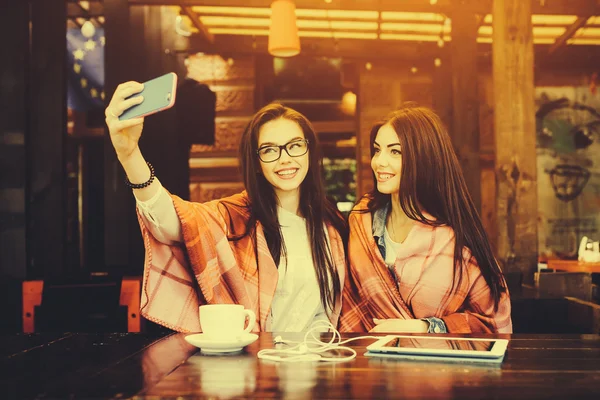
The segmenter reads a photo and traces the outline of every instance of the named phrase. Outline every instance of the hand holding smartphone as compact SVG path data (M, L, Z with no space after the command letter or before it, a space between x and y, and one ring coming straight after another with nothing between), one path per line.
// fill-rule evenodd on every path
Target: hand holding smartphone
M144 100L140 103L126 110L119 116L119 120L124 120L143 117L171 108L175 104L177 81L177 75L171 72L143 83L144 89L131 97L143 96Z

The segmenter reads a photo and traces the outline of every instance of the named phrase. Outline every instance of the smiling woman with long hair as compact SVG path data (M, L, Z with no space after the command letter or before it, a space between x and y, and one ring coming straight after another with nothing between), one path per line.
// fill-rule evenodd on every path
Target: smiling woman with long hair
M242 135L240 146L240 158L245 192L205 203L188 202L169 194L155 177L153 168L145 161L137 145L142 131L143 119L119 121L118 116L137 101L127 98L143 88L136 82L128 82L118 87L106 111L106 119L113 145L135 195L146 252L141 312L148 319L177 331L199 331L198 306L204 304L236 303L254 311L257 317L255 331L304 331L316 320L325 320L337 325L341 304L341 295L345 274L344 244L346 233L346 224L333 205L326 200L322 170L322 159L316 135L308 120L300 113L278 104L267 105L255 114Z
M344 289L344 299L340 324L342 331L405 332L446 332L459 333L482 332L511 332L510 301L506 284L466 185L459 162L453 150L450 138L437 115L429 109L410 104L395 112L373 127L370 138L373 171L376 187L359 202L350 215L349 221L350 235L348 247L349 273Z

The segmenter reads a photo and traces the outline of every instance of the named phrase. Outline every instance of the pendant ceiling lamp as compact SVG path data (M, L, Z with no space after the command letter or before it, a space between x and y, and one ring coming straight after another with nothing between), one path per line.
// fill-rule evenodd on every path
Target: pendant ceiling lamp
M291 57L300 53L300 43L296 21L295 9L297 8L292 0L274 0L271 5L271 15L268 48L270 54L277 57Z

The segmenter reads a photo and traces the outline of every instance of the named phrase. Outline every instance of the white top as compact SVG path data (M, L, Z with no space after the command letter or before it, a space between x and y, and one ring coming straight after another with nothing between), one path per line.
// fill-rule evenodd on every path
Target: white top
M307 330L315 319L321 319L328 321L324 308L320 299L320 291L312 257L312 253L305 219L278 206L278 218L281 226L282 238L286 245L287 259L282 255L278 268L278 283L272 305L272 330L276 332L299 332Z
M278 268L278 282L271 309L272 315L272 330L276 332L300 332L308 329L313 321L322 319L328 321L320 297L320 292L312 257L305 219L278 207L278 216L281 226L282 238L286 244L287 258L282 255ZM171 198L166 190L162 187L150 200L142 201L135 199L145 225L156 239L160 242L170 245L183 242L181 225Z
M393 268L395 264L396 258L402 244L396 242L392 240L386 227L384 231L385 251L385 263L389 266L387 267Z

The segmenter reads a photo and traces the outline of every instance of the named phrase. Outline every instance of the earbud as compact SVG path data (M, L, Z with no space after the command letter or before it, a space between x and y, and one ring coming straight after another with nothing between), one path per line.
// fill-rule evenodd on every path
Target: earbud
M301 354L305 354L308 353L308 347L305 343L301 343L298 348L298 352Z
M280 344L285 343L282 337L280 336L276 336L274 339L274 344Z

